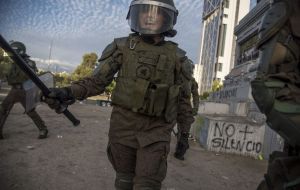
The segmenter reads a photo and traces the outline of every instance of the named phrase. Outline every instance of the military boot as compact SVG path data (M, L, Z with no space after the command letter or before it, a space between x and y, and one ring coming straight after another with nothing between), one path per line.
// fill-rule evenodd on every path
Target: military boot
M184 156L187 150L188 148L189 150L188 136L190 135L187 133L182 133L180 136L176 146L176 151L175 149L174 157L180 160L184 160Z
M39 139L43 139L47 138L48 132L48 130L46 129L41 129L39 132L39 136L38 137Z

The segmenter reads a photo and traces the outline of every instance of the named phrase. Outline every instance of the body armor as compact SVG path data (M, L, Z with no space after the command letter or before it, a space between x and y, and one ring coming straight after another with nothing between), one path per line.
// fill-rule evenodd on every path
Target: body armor
M118 46L123 52L123 62L117 78L116 87L112 95L112 102L125 108L130 109L133 111L151 116L161 116L165 114L167 122L171 119L168 115L175 111L174 106L176 106L179 92L179 86L175 82L177 51L178 48L176 43L170 42L164 42L161 44L156 46L150 45L142 41L138 35L132 35L128 38L117 39L116 42Z

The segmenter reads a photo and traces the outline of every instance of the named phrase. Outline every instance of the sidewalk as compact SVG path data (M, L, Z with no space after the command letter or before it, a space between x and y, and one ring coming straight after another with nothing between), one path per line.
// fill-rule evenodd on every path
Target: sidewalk
M14 105L14 107L4 127L4 135L6 139L0 141L0 190L15 190L15 189L26 190L114 190L114 172L107 158L106 153L107 137L109 126L109 119L111 111L111 107L101 107L93 105L80 104L76 104L70 107L70 111L81 120L81 125L77 127L73 127L69 121L62 115L58 115L45 105L40 105L37 109L49 128L50 133L49 138L42 140L37 139L38 131L29 118L23 114L23 110L20 104ZM187 152L185 161L179 161L173 157L175 146L175 138L172 138L171 151L168 158L168 171L167 176L163 184L163 190L246 190L255 189L263 177L267 165L266 161L261 161L245 157L230 155L221 155L211 152L206 151L199 146L198 143L191 141L191 147Z

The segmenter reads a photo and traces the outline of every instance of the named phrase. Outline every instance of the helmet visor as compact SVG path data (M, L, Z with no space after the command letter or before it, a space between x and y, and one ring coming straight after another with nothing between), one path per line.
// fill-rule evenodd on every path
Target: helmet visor
M128 21L131 28L132 29L142 34L159 34L170 30L173 29L175 14L172 10L162 7L156 5L144 4L138 4L130 6L130 9Z

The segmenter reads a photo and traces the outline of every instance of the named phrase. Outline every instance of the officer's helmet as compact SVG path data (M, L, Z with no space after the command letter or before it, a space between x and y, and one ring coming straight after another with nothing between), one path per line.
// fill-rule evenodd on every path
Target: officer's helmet
M10 45L14 51L20 55L25 55L26 53L26 49L25 45L21 42L16 41L12 41L11 40Z
M174 4L173 0L132 0L127 17L127 19L132 30L141 34L151 35L154 34L160 34L169 31L171 31L176 23L178 12Z

